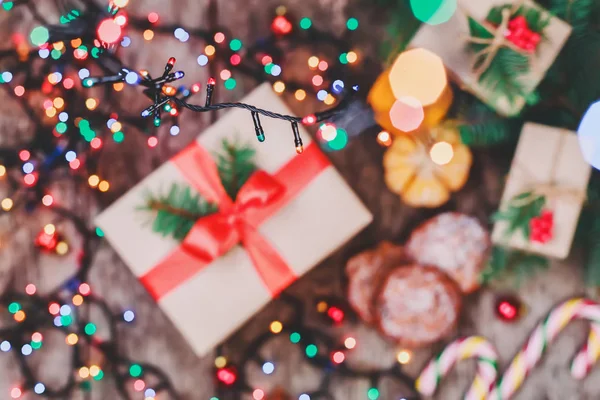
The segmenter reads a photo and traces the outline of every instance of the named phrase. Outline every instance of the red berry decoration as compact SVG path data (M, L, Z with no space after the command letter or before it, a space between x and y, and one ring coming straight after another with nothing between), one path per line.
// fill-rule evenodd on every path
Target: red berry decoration
M530 241L543 244L549 242L553 237L553 212L550 210L543 210L540 216L530 219Z
M495 305L495 312L498 318L505 322L513 322L521 317L523 307L521 301L517 297L513 296L501 296L496 299Z
M509 22L508 31L504 36L517 47L530 53L534 53L541 40L541 36L540 34L529 29L528 23L524 16L521 15L516 17Z

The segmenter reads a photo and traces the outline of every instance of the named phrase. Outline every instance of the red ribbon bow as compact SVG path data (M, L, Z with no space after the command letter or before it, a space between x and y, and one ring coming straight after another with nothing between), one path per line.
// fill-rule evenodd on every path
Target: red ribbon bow
M195 224L181 245L140 279L155 299L159 299L226 253L239 243L243 244L257 272L268 290L274 296L294 281L296 275L274 248L258 231L260 224L269 218L296 196L305 186L321 172L331 164L314 145L308 146L302 156L294 157L273 176L262 170L256 171L240 189L234 202L227 194L220 180L217 167L209 152L196 143L179 154L172 160L186 179L207 201L219 206L218 212L199 219Z

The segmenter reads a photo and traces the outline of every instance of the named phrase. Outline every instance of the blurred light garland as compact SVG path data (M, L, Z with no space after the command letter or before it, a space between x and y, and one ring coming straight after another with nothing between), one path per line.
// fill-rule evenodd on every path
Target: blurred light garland
M38 295L36 286L30 283L22 291L12 290L0 296L0 303L12 317L14 324L0 330L0 351L12 353L17 359L22 379L10 392L11 398L19 398L31 392L45 398L68 398L78 390L90 391L94 382L111 376L119 393L125 399L138 398L141 391L147 399L166 393L173 399L180 398L165 373L155 366L134 361L122 355L118 345L117 324L131 322L136 318L133 309L114 314L104 300L94 294L88 283L88 276L101 231L88 228L86 222L56 203L48 187L62 178L74 178L101 192L107 192L111 185L98 174L97 164L106 140L123 142L127 126L149 133L164 110L173 122L168 131L173 137L181 133L177 118L182 107L201 113L226 108L242 108L251 112L258 141L266 140L258 115L286 120L291 123L296 149L301 152L302 143L296 124L312 125L335 115L347 105L345 94L355 89L344 83L355 80L356 72L348 69L361 58L348 43L348 34L358 28L358 20L350 18L343 39L317 29L308 17L296 21L280 6L272 21L270 35L248 46L221 28L206 30L159 24L160 16L153 11L144 19L130 17L123 10L129 0L114 0L104 9L91 0L80 0L75 8L63 0L52 0L61 15L58 25L49 23L31 0L2 1L2 7L7 11L25 7L40 25L32 30L28 39L36 48L32 50L23 36L12 35L14 49L0 51L0 83L26 114L34 128L34 136L25 146L0 148L0 181L9 186L9 194L0 200L0 207L5 213L21 205L30 211L40 203L74 224L84 240L77 273L50 294ZM115 52L132 44L125 28L143 32L144 40L152 40L156 35L173 34L181 43L192 39L205 41L204 51L196 58L199 65L226 65L217 75L226 90L234 90L237 84L233 73L239 73L260 82L271 81L276 93L290 92L299 103L311 95L332 108L302 117L278 114L241 103L211 103L216 80L211 78L206 85L207 95L205 105L192 105L186 101L201 90L201 85L173 87L167 84L184 75L171 72L175 59L170 60L161 78L153 79L146 73L124 67ZM268 333L257 338L248 348L237 368L220 356L217 372L219 397L250 392L256 400L265 396L264 390L249 385L245 371L248 364L258 362L266 375L272 374L276 367L274 363L260 359L259 350L276 335L289 334L291 344L303 346L307 361L323 370L324 376L318 391L300 395L300 400L332 399L329 389L332 374L372 381L367 397L377 399L379 380L387 375L396 378L412 387L414 382L396 366L384 371L359 372L344 364L345 353L356 345L356 339L346 338L342 344L322 331L305 325L300 300L285 296L285 300L295 308L294 323L271 322ZM62 388L40 381L25 359L43 345L43 331L54 329L64 332L66 344L72 347L72 373ZM331 58L316 54L309 57L307 67L315 72L308 83L282 79L286 53L291 48L312 47L326 44L338 54ZM154 102L143 115L154 117L152 121L117 110L105 111L103 104L119 104L114 99L115 92L123 90L125 84L145 86L145 94ZM70 250L54 226L47 225L38 235L35 243L39 250L59 256ZM89 319L89 308L98 309L108 323L109 339L98 336L96 322ZM339 325L349 313L343 300L337 299L339 306L326 308L329 320ZM85 90L96 83L109 84L103 92L103 101L88 95ZM92 350L103 355L102 365L91 364L87 358ZM331 149L342 148L348 139L343 130L341 139L331 145ZM155 147L159 140L150 133L147 146ZM33 105L40 94L45 98L40 109ZM93 79L91 71L101 70L106 76ZM320 354L322 340L327 345L328 355Z
M8 291L0 296L0 305L8 314L12 315L13 323L0 329L0 350L16 358L22 380L10 390L10 396L15 400L31 392L45 398L72 398L76 392L90 392L95 382L106 378L114 380L114 387L123 399L138 399L140 391L146 390L146 399L165 393L176 400L180 398L165 373L153 365L132 360L124 356L119 345L118 324L133 322L135 315L130 309L115 314L103 299L95 295L88 282L88 277L99 241L103 234L99 229L89 229L85 221L66 209L49 207L54 213L73 224L83 239L83 243L77 272L62 285L48 294L43 295L37 294L37 289L33 283L26 285L24 293L19 291ZM71 373L67 374L66 382L58 388L50 382L43 382L36 375L27 358L44 345L44 331L57 330L64 334L66 345L71 348ZM108 322L108 338L98 334L97 320ZM102 355L102 362L93 364L90 356L94 353ZM91 308L103 314L100 318L90 319ZM3 393L1 398L8 398Z
M10 211L22 206L33 209L47 196L53 197L48 188L53 181L73 175L101 193L110 189L110 183L102 180L98 172L98 162L106 141L124 142L128 128L135 128L149 135L147 145L151 148L158 144L158 138L152 132L162 110L154 106L151 113L154 117L150 121L121 109L107 110L105 105L119 107L114 95L128 84L148 83L132 69L125 68L115 52L132 44L126 29L143 32L147 41L158 35L174 35L179 41L198 40L205 42L204 51L198 58L198 65L226 66L217 74L225 89L232 90L237 86L236 72L260 82L271 81L277 93L290 92L299 103L311 95L328 106L338 105L331 110L300 118L292 116L276 116L266 110L258 110L249 105L230 103L209 104L202 106L190 104L186 101L202 87L198 83L188 87L163 86L168 92L159 94L159 101L172 123L167 129L174 137L182 131L177 117L182 107L202 112L233 107L244 107L252 113L258 140L264 139L258 115L287 119L291 123L296 147L300 152L302 144L294 124L301 123L310 124L331 117L345 105L340 99L351 88L343 83L357 80L357 71L348 66L348 54L356 54L348 42L349 34L358 27L358 20L351 18L348 22L348 30L342 39L314 27L312 22L307 16L297 21L282 7L278 8L271 25L271 34L247 45L220 27L208 30L161 24L159 14L151 11L146 18L131 17L122 9L128 4L128 0L112 0L103 8L92 0L80 0L75 6L62 0L51 0L61 15L59 24L51 24L37 9L37 3L25 0L3 3L8 12L20 6L28 10L40 25L34 28L28 38L35 48L31 49L25 37L13 34L14 49L0 51L0 61L5 69L0 71L0 84L21 107L33 125L35 134L29 142L19 147L0 147L0 179L9 184L9 190L0 201L2 211ZM328 59L320 54L310 56L309 60L316 59L315 74L308 83L282 79L285 56L291 48L315 48L323 45L344 57L344 62L337 62L337 56ZM114 80L102 92L103 98L88 96L84 90L92 71L99 70ZM346 145L347 139L343 135L334 141L321 143L331 150L338 150ZM37 104L40 94L46 98L40 110Z
M270 399L266 386L258 387L250 382L250 377L247 372L252 364L260 367L265 375L271 375L277 368L277 361L273 359L264 359L262 350L273 341L283 336L288 338L290 345L302 349L304 361L322 371L322 377L317 389L302 393L297 400L334 400L333 392L335 377L369 381L369 388L364 397L371 400L381 400L380 393L381 381L386 377L403 384L410 393L395 393L394 398L405 400L412 400L420 398L414 389L414 380L402 371L402 366L410 362L411 354L408 350L400 350L397 355L397 362L388 368L361 370L346 363L346 358L358 344L357 339L350 335L340 338L330 333L331 329L311 327L306 318L310 313L306 312L303 300L284 293L278 299L282 306L291 308L292 312L288 323L277 320L271 322L267 331L250 342L241 354L227 355L223 346L218 347L214 371L218 386L216 400L229 398L233 393L233 398L240 398L244 395L251 395L254 400ZM314 304L314 308L322 317L322 324L338 326L348 323L356 323L359 319L353 312L345 299L334 297L318 298ZM268 382L267 378L257 378L262 382Z

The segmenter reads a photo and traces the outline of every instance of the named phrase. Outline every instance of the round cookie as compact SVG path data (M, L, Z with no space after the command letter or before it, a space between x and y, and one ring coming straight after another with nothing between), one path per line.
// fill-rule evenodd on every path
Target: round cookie
M406 245L406 252L418 264L434 266L443 270L456 281L464 293L471 293L479 287L479 278L484 267L490 245L489 233L481 225L476 218L464 214L453 212L447 212L439 215L425 222L413 231Z
M437 268L415 264L396 269L390 273L381 289L376 306L376 317L378 321L378 325L383 334L397 341L403 346L415 348L425 346L434 343L450 333L455 328L460 311L461 303L461 293L455 282L444 273Z
M390 268L396 267L405 263L406 257L403 248L388 242L382 242L377 248L365 251L356 255L349 260L346 265L346 273L348 277L348 286L347 297L350 304L355 311L365 322L370 323L374 322L373 316L374 296Z

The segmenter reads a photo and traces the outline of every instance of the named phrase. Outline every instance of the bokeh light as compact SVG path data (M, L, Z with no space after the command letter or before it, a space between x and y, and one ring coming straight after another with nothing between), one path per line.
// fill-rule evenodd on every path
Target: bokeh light
M457 0L410 0L411 9L415 17L422 22L432 25L438 25L447 22L452 17L456 10L457 6Z
M398 99L391 107L389 115L393 126L398 129L404 132L410 132L415 130L420 126L424 119L424 111L422 106L418 99L409 96L405 96Z
M105 42L110 44L118 42L121 38L122 32L121 26L111 18L107 18L99 24L97 31L99 39Z
M430 150L430 156L433 162L439 165L445 165L449 163L452 159L454 155L453 147L450 143L441 141L443 142L438 142L433 145Z
M408 96L415 98L419 101L422 107L426 107L436 102L440 97L448 85L446 71L443 63L439 56L425 49L418 48L409 50L401 54L396 60L390 70L389 77L390 86L395 98L399 99L403 97Z
M600 169L600 101L599 101L592 104L585 113L581 121L577 131L580 146L584 159L592 166L597 169Z

